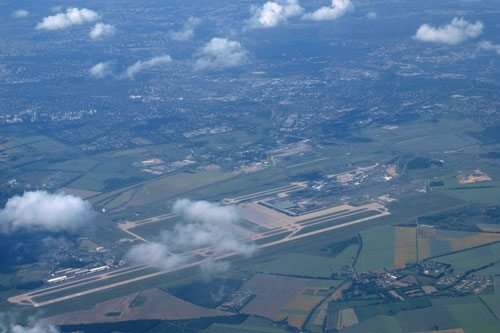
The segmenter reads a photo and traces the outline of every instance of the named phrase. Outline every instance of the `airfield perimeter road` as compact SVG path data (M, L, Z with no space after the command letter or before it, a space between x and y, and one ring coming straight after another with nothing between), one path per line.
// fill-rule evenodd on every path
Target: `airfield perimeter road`
M179 216L178 214L170 213L169 214L165 214L141 220L135 221L126 221L128 222L118 224L119 228L126 233L132 236L136 239L140 240L148 244L148 240L147 240L129 230L144 224L152 223L170 219Z
M88 281L75 285L76 282L65 284L58 287L53 287L23 294L9 298L9 302L24 305L31 305L38 307L47 305L67 300L73 298L120 286L161 275L199 265L209 260L214 260L227 259L231 257L238 256L240 253L214 254L203 259L172 268L117 282L87 290L74 293L69 295L40 302L35 302L33 299L37 297L46 296L60 291L65 289L69 289L75 286L80 286L112 278L130 272L126 269L135 270L146 268L144 265L139 268L129 267L125 269L120 273L115 272L109 272L96 276ZM391 214L387 210L383 211L379 210L379 214L363 218L303 234L294 236L290 236L283 239L260 245L258 248L265 248L311 236L325 232L343 228L377 218ZM208 249L198 249L190 252L189 255L206 255ZM298 225L295 231L300 231L303 227Z
M224 205L240 203L241 202L251 200L263 196L273 195L278 193L283 194L303 189L306 185L303 183L292 183L292 184L276 188L254 193L234 198L228 198L221 200ZM148 243L148 240L142 237L131 231L131 229L135 228L141 225L170 219L179 216L179 214L171 213L161 215L136 221L127 221L118 225L121 230L130 235L135 239Z

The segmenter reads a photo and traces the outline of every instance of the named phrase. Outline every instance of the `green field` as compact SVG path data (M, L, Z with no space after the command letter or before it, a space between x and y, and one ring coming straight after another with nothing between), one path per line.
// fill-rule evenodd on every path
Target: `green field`
M431 303L423 298L424 302L419 302L415 299L411 300L412 304L416 309L403 310L401 305L406 302L401 302L391 303L396 307L391 308L391 304L371 305L367 306L355 307L359 320L366 319L360 323L343 330L343 332L419 332L463 328L465 332L498 332L500 324L484 304L476 297L464 297L460 298L454 297L452 298L441 298ZM390 310L398 310L397 314L388 316ZM389 327L385 326L389 323Z
M381 315L394 315L397 313L402 311L428 307L433 305L427 297L417 297L415 298L409 298L403 301L399 301L390 303L381 304L365 306L358 307L354 308L356 314L360 321L363 321L376 316Z
M235 176L235 174L225 173L218 170L210 171L180 172L170 175L159 177L153 181L127 187L122 188L93 198L93 202L98 203L104 203L111 207L115 207L125 203L128 206L142 206L177 196L194 189L227 179ZM106 180L110 175L102 175L93 184L99 183L103 186L102 182ZM78 183L84 183L89 179L81 179Z
M460 199L479 203L492 204L500 204L500 186L498 182L494 182L496 183L491 185L478 186L478 188L472 188L471 186L454 189L443 190L444 193L454 196Z
M240 174L208 186L197 188L186 193L192 198L197 199L209 199L214 201L223 199L227 197L232 198L250 194L290 184L284 180L286 180L286 176L282 168L270 167L257 172L246 174Z
M497 319L500 318L500 295L497 290L495 294L485 295L481 295L480 298L489 309L496 317Z
M98 164L99 162L95 160L91 159L73 159L71 160L57 163L51 164L46 168L50 169L66 171L84 172L88 171Z
M469 166L464 170L462 165L459 170L457 166L451 166L453 171L445 176L440 176L432 179L432 182L442 183L441 186L432 187L434 191L438 191L457 198L475 203L488 204L500 204L500 175L496 169L491 167L488 163L478 160L478 162ZM477 168L486 173L493 180L489 181L481 181L473 183L461 184L457 175L461 174L468 176Z
M343 267L352 265L354 259L357 253L358 245L351 245L335 257L323 257L297 253L289 254L273 260L245 267L244 270L262 273L285 275L328 278L335 274L341 274L343 271Z
M21 144L26 144L32 149L33 149L37 152L41 153L52 152L65 149L66 147L65 145L59 142L47 137L43 136L34 136L36 137L20 138L16 138L15 141Z
M136 148L132 149L124 150L114 152L112 156L114 158L118 157L131 155L143 153L148 151L144 148Z
M398 312L395 317L402 328L404 332L409 332L428 331L438 329L451 329L460 327L454 316L449 311L446 306L433 306L424 308L405 311Z
M428 215L437 212L445 211L452 208L464 205L467 203L460 199L438 192L430 192L425 194L419 193L412 193L400 198L395 202L389 204L388 207L393 216L397 218L404 218Z
M99 245L92 241L88 239L80 239L79 242L79 246L80 248L85 250L86 251L94 250L99 247Z
M435 135L424 137L406 140L397 144L406 150L415 151L420 151L427 152L431 146L433 150L446 150L457 149L476 143L476 140L469 138L465 139L458 136L453 133L448 133L441 135Z
M404 333L399 323L394 316L383 316L378 316L342 330L342 332L351 333L357 333L361 332L366 333L377 333L381 332L388 333Z
M212 171L198 171L191 173L182 172L169 177L165 177L149 183L145 185L139 190L130 204L136 206L146 205L146 204L163 199L176 196L196 188L224 180L235 176L234 174L222 172L218 170L214 170Z
M432 260L452 265L452 266L457 273L461 274L467 271L477 269L500 261L500 243L495 243L493 244L479 247L435 258Z
M250 134L244 131L230 131L224 133L200 136L192 138L191 142L200 144L201 143L206 147L210 148L214 151L227 150L233 149L242 144L249 144L261 138L257 135Z
M106 172L92 171L79 178L70 184L69 183L68 187L73 188L94 191L101 192L113 187L119 186L123 186L136 183L146 178L140 178L138 174L134 176L129 174L124 173Z
M141 205L141 210L162 210L171 205L174 200L180 197L185 197L194 200L203 200L218 201L224 198L236 197L271 189L290 184L283 181L285 176L282 168L268 168L258 172L247 174L241 174L229 173L217 170L207 171L181 172L157 178L153 181L148 181L109 192L92 198L92 202L99 205L109 205L116 208L126 202L125 210L116 213L112 212L114 218L120 218L134 214L137 209L137 205ZM133 200L129 200L133 195Z
M463 328L466 333L473 332L495 333L500 331L500 323L483 303L477 302L478 303L462 304L458 303L448 305L448 308L457 321L460 327Z
M490 275L495 276L500 276L500 262L498 262L493 265L487 267L474 272L474 275L482 276L486 276ZM496 290L500 290L500 287L498 286L495 287Z
M214 323L208 328L201 332L214 333L248 333L257 332L279 333L286 332L286 330L272 325L271 321L263 318L253 317L249 317L240 324L236 325L228 324Z
M358 272L383 269L385 267L394 267L394 227L382 227L375 229L369 230L361 233L362 245L361 251L355 266Z
M132 232L146 239L154 239L158 238L162 231L167 230L172 230L176 224L182 220L180 217L176 217L156 222L146 223L129 230Z

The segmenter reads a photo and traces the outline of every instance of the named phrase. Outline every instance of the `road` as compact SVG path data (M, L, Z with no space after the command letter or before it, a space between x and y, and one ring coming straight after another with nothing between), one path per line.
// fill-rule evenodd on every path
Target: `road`
M149 218L136 221L126 221L125 223L121 223L118 225L120 229L133 237L138 240L148 243L148 240L147 240L129 230L145 224L146 224L170 219L179 216L178 214L168 213L170 214L165 214Z

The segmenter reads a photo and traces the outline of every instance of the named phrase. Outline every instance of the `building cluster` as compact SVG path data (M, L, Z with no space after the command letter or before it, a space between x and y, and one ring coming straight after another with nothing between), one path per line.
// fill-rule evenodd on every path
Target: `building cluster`
M244 292L236 292L231 296L231 300L225 302L220 305L217 309L230 312L236 312L240 310L242 308L255 297L255 294L252 294Z
M420 273L420 274L424 276L429 277L436 279L438 279L445 275L450 276L449 274L451 273L451 269L450 265L445 264L433 261L424 261L419 263Z
M192 160L186 158L186 159L180 161L176 161L167 163L162 160L158 158L150 158L152 159L142 160L143 161L133 163L132 165L138 168L143 172L149 173L155 175L161 175L166 173L170 173L191 165L196 164L196 162Z
M455 293L460 295L479 294L492 291L494 287L494 279L490 276L485 276L463 275L454 273L450 265L432 261L424 261L416 264L407 265L398 269L388 270L383 270L375 272L353 272L350 277L352 281L351 286L343 293L345 299L350 299L363 298L373 294L386 299L390 297L397 300L403 300L427 295L436 293L442 290L451 290Z
M494 287L494 279L489 276L472 276L460 280L453 286L454 290L461 294L481 294L489 289Z
M82 276L99 272L109 269L110 267L106 265L102 266L91 268L69 268L58 270L51 274L52 278L48 279L46 282L51 284L56 283L62 282L69 279L77 278Z

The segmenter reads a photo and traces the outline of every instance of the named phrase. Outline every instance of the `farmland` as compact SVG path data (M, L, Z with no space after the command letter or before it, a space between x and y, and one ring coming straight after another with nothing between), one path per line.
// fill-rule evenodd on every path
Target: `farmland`
M500 261L500 243L494 243L494 244L483 246L476 248L435 258L435 260L441 262L452 265L458 273L462 273L471 270L480 268Z
M367 231L361 233L362 243L362 249L355 266L360 271L365 271L381 269L385 267L394 267L394 227L383 227Z
M412 211L419 212L418 206L412 207L404 200L390 206L396 216L392 217L387 208L379 203L367 203L355 206L343 204L295 217L285 215L258 204L260 200L286 193L294 193L298 188L286 185L275 190L268 189L256 194L244 194L234 201L240 208L256 207L261 215L257 218L247 215L250 224L234 226L266 250L265 260L252 260L240 266L242 271L260 273L254 276L240 289L257 295L240 311L244 313L260 315L278 321L287 318L288 324L295 327L310 326L317 316L309 316L342 281L338 280L309 280L315 278L329 279L333 276L342 279L347 276L345 269L353 265L360 271L391 267L415 260L417 238L420 244L433 244L413 227L374 227L379 223L391 223L400 213L411 217ZM82 310L86 307L85 302L95 302L97 298L88 298L94 289L100 291L101 303L124 295L133 290L146 290L165 283L165 278L173 273L145 269L134 271L129 269L120 275L110 275L111 281L92 280L86 285L68 285L68 290L59 287L50 293L39 292L33 298L33 302L38 302L51 313L59 313L63 305L69 303L75 293L79 293L78 301ZM343 228L360 228L361 250L358 257L359 246L356 242L345 245L325 255L320 252L303 253L291 251L292 247L280 256L275 248L288 248L287 242L294 244L310 237L319 237L333 232L337 233ZM181 221L170 213L156 216L131 219L124 230L138 237L136 241L151 241L163 230L167 230ZM494 241L494 236L475 233L452 234L446 235L438 231L439 237L458 244L454 248ZM347 326L354 325L356 320L366 320L387 310L376 310L370 316L354 309L355 317L348 310L339 312L340 316L335 325ZM119 315L105 316L105 321L117 321L135 317L127 317L128 310L111 308L106 313L120 313ZM284 290L281 294L272 296L274 292L279 292L279 286L290 284L278 281L289 278L299 283L294 290ZM197 266L189 266L179 270L169 283L179 283L179 277L184 277ZM379 239L386 239L383 243L386 247L376 246ZM313 281L325 281L320 285L314 286ZM172 314L161 319L176 318ZM443 203L447 198L438 196ZM124 287L119 291L114 285ZM449 206L457 203L449 200ZM276 237L287 230L284 236ZM367 227L357 227L365 223ZM273 304L279 299L279 304Z
M405 332L410 325L398 318L408 313L418 314L432 307L427 298L407 300L403 292L404 301L387 304L379 301L346 303L342 308L328 310L336 289L349 275L353 265L356 272L381 271L385 268L400 267L438 256L435 260L449 261L445 254L455 252L449 256L467 253L468 248L484 247L499 240L492 225L481 223L482 232L444 230L427 226L402 225L392 226L387 224L408 222L414 217L464 206L465 202L437 191L426 194L409 194L396 201L384 196L354 203L340 202L294 216L272 208L268 202L303 202L309 186L302 182L285 182L281 168L268 168L252 174L239 174L218 170L184 172L156 178L154 182L130 168L119 177L141 177L141 182L111 189L110 184L94 176L103 170L99 162L82 160L81 164L53 164L72 172L88 173L82 181L91 184L90 178L94 177L96 186L91 191L79 193L90 197L94 203L111 211L110 216L120 222L119 226L132 242L153 242L163 230L169 230L183 221L161 206L180 196L203 197L209 192L224 205L234 205L245 218L234 227L237 232L259 246L262 252L261 258L216 257L236 263L234 269L246 274L249 280L244 280L239 291L256 295L238 312L266 317L273 321L285 321L288 326L321 331L324 319L332 328L347 330L366 327ZM203 256L199 261L177 270L163 272L149 267L124 269L122 274L111 273L108 279L102 280L98 277L82 282L58 286L49 291L39 290L29 298L50 314L55 314L54 320L64 324L89 323L97 316L101 322L118 322L143 318L173 320L226 315L206 304L196 304L196 299L180 298L170 292L179 286L190 286L201 277L197 264L203 262ZM282 329L249 317L241 324L214 323L206 331L282 331ZM291 169L296 176L319 168L328 174L349 174L328 160L322 160L318 163L307 163L307 159L295 161L299 164ZM459 307L445 310L444 318L427 320L454 329L451 318L461 311ZM354 237L359 231L359 240L342 246L335 244L328 235ZM119 152L117 157L125 159L141 155L145 151ZM369 169L376 164L363 162L353 170ZM150 211L133 217L129 215L137 207ZM63 315L68 304L77 311L73 314ZM251 189L245 189L244 183L253 180L258 180ZM166 311L157 311L151 308L164 303ZM88 241L90 248L95 248L100 243ZM493 324L485 317L485 330ZM317 245L308 238L322 240ZM433 328L428 324L412 327ZM403 140L401 146L414 144ZM89 309L97 301L97 307ZM163 291L155 290L160 285ZM105 190L101 194L94 190Z
M207 329L202 332L211 333L250 333L254 332L259 333L259 332L266 333L285 333L286 329L273 326L271 321L266 320L262 318L254 317L249 317L240 324L236 325L226 324L221 324L217 323L212 325Z
M41 293L35 296L26 295L27 298L33 301L36 306L40 306L62 301L72 297L78 296L95 291L122 285L132 281L138 281L149 278L163 275L165 273L152 268L145 268L141 270L131 271L126 271L119 275L104 275L104 279L97 281L92 281L79 285L71 286L67 288L62 287L60 292L57 290L46 293ZM347 226L363 222L377 216L383 216L389 214L384 207L378 204L367 205L367 207L378 209L372 215L356 220L352 218L339 218L342 224L336 224L333 226L327 225L324 229L318 228L311 232L307 233L299 233L302 229L301 221L306 220L309 226L312 223L306 218L298 218L296 224L287 226L283 229L293 231L293 233L283 239L273 241L259 245L263 248L299 239L322 232ZM234 253L206 256L210 249L201 249L192 251L195 254L200 254L206 257L214 257L218 259L234 256ZM175 268L170 271L175 271L184 268L194 267L202 263L208 259L195 260L179 268ZM257 240L276 233L276 229L270 232L264 231L263 233L250 235L250 239ZM317 224L322 225L321 214L311 219L313 226ZM145 221L131 222L133 223L147 226L152 224L155 218ZM341 260L332 264L338 270L340 264L346 263L341 255ZM25 302L26 300L21 297L11 299L17 302ZM127 232L141 240L146 241L126 228ZM352 211L362 210L367 209L363 206L357 208L351 207ZM352 259L354 251L354 247L347 256ZM356 212L352 216L357 217ZM315 222L319 219L321 221Z
M500 316L500 295L497 291L495 294L485 295L481 295L481 299L492 313L496 316L497 320Z
M487 307L476 298L465 298L458 301L451 298L446 298L424 308L402 311L393 316L389 316L382 314L371 318L345 329L346 332L356 332L360 330L368 332L376 332L383 329L389 332L430 331L438 327L442 330L458 330L455 332L495 332L500 326L492 314L488 311Z
M416 229L414 228L395 227L395 256L395 260L394 264L396 267L405 265L408 262L415 262L417 259L417 247L416 243L417 239L416 233Z
M256 274L249 281L242 286L241 290L246 291L252 294L256 294L256 297L242 309L242 313L257 315L272 319L279 315L282 308L307 286L309 279Z
M497 320L484 304L477 302L469 304L452 304L448 305L448 309L457 321L460 327L466 332L470 330L482 332L496 332L500 329L500 325Z
M103 322L116 322L146 318L167 320L188 319L195 311L210 317L219 311L184 295L174 293L175 288L194 285L203 278L198 265L209 259L227 261L242 283L240 290L252 292L253 297L239 312L264 316L273 321L285 320L288 326L321 331L325 319L332 328L353 329L367 323L387 330L408 329L406 323L385 315L396 313L395 318L409 312L427 311L428 303L413 301L401 289L394 292L405 300L394 304L377 299L370 303L347 303L335 310L327 311L334 298L341 302L342 292L336 290L340 285L349 286L352 274L370 271L382 272L432 260L450 263L457 272L464 272L483 263L473 259L478 253L467 256L467 251L478 251L500 240L489 216L483 214L489 206L476 206L479 218L467 217L475 223L462 222L460 210L471 211L471 206L494 201L489 193L497 186L498 174L485 159L479 159L477 166L461 170L460 157L439 154L442 149L472 149L477 142L461 132L470 126L469 121L448 119L438 123L424 122L425 132L406 124L390 131L374 128L362 133L374 140L361 145L351 143L325 147L304 146L300 154L287 155L290 149L269 152L269 164L231 168L229 163L202 165L184 161L187 155L182 149L164 154L172 146L152 145L88 155L71 149L45 136L27 136L26 141L3 143L11 153L27 157L28 150L34 156L47 147L54 149L55 155L49 160L37 161L22 167L32 177L59 175L67 192L87 198L100 210L106 210L98 220L99 233L85 235L88 240L76 242L81 251L89 252L100 246L123 254L134 244L156 242L163 231L172 231L175 225L185 223L181 218L172 214L171 205L179 198L204 199L235 207L242 218L233 228L240 239L256 245L259 249L255 257L245 258L230 253L214 256L209 248L194 250L193 262L173 270L162 271L156 268L127 266L121 270L28 292L15 299L33 302L50 315L64 314L69 306L77 312L70 316L56 318L70 324L72 317L88 324L93 316ZM211 149L235 149L236 145L227 140L255 140L256 136L237 131L242 138L224 132L213 137L201 136L193 140ZM281 328L248 317L242 324L215 323L207 330L281 331ZM142 171L144 161L162 160L164 165L180 162L181 168L159 175ZM150 309L154 304L173 304L187 314L171 311L156 312ZM478 191L489 200L458 195L462 191ZM476 272L481 275L496 274L500 265L494 265ZM388 154L384 145L393 145L406 153ZM437 151L433 157L422 153L427 145L433 145ZM398 285L410 289L413 279L407 278ZM494 260L493 250L483 255L484 262ZM487 175L482 178L473 174L478 168ZM418 281L432 282L412 272ZM461 179L473 179L475 183L460 183ZM447 309L443 322L453 315ZM284 284L290 284L292 289L280 290ZM393 181L402 186L394 192ZM460 230L450 230L449 226L460 226ZM352 287L346 287L345 293L352 292ZM415 192L417 187L428 192Z
M61 325L87 324L95 322L95 318L98 317L100 322L117 322L144 319L151 319L174 320L207 317L232 315L221 311L207 309L181 300L171 295L165 293L157 289L152 289L97 304L94 309L55 316L49 319ZM132 307L133 302L139 296L144 297L144 303ZM105 316L109 313L116 313L119 315L113 316Z
M283 256L277 259L249 266L244 268L246 270L262 273L297 276L314 277L328 278L335 274L342 274L344 266L351 266L358 251L358 246L354 245L351 245L336 256L332 258L328 257L322 257L296 253Z
M329 292L329 288L321 288L308 286L301 291L282 308L274 318L277 322L286 318L289 325L300 329L304 324L312 310L322 301Z
M346 265L352 264L352 262L353 258L356 253L357 249L357 245L353 245L351 246L350 246L339 254L334 255L331 259L336 260L341 260L337 263L339 264L334 264L334 267L342 267ZM307 223L311 221L313 221L318 218L302 218L298 221L304 221ZM283 267L287 267L286 263L287 257L284 258L285 261ZM71 291L67 292L64 292L64 295L70 293ZM286 274L291 274L294 272L286 272ZM394 235L393 233L392 238L394 241ZM325 258L330 259L327 257L322 257L320 258ZM307 256L303 258L308 258ZM346 259L341 259L341 258L345 258ZM279 258L282 260L284 259ZM394 249L393 252L394 254ZM346 260L348 261L343 261Z
M448 253L460 251L500 241L500 235L496 233L464 232L460 231L444 230L422 227L405 227L397 226L395 227L387 227L366 231L361 234L363 245L360 255L356 264L357 270L375 270L384 267L397 267L405 264L436 257L449 259L442 256ZM384 239L383 243L378 242L379 239Z
M430 332L459 333L500 331L500 93L498 1L358 1L352 0L172 1L81 1L75 9L34 1L0 1L1 40L0 73L0 330L38 331L39 325L50 327L49 331L97 333L220 332Z

